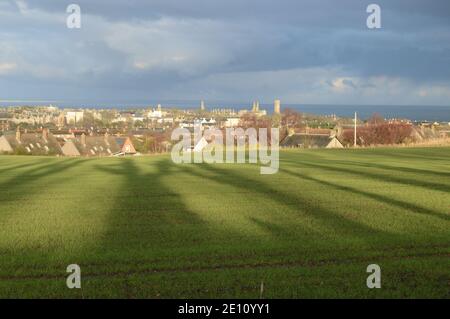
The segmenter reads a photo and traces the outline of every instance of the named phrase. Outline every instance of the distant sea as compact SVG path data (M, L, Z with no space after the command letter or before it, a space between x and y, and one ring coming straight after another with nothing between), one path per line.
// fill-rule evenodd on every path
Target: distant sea
M405 118L417 121L435 121L450 122L450 103L448 106L416 105L411 106L405 105L335 105L313 104L282 104L282 108L290 108L299 112L323 115L328 115L335 114L341 117L353 117L356 111L359 118L365 119L369 118L372 114L377 113L386 118ZM158 103L167 108L193 109L200 107L200 101L159 100L133 101L121 101L115 100L105 101L61 100L0 100L0 107L25 105L29 106L46 105L53 105L62 108L90 108L105 109L109 108L126 109L155 107ZM221 108L229 108L238 110L251 108L251 102L234 102L212 101L205 100L206 109ZM266 109L270 114L273 110L273 104L260 103L260 109Z

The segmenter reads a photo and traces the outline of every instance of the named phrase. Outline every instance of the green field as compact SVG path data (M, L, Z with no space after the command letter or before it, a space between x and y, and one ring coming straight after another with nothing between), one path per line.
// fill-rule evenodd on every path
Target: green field
M34 297L95 298L99 297L148 298L259 298L261 282L265 283L262 298L308 298L331 297L380 298L450 298L450 148L383 149L286 151L281 153L280 172L274 175L259 175L259 165L246 164L218 165L196 164L174 165L168 156L128 158L80 159L34 157L0 156L0 297ZM74 263L80 265L82 272L82 290L66 288L66 266ZM366 267L373 263L380 264L382 271L382 289L368 289Z

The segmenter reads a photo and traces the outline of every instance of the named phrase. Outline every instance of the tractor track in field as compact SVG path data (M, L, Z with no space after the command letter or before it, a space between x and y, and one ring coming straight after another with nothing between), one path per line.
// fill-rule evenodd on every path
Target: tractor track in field
M396 256L378 256L345 258L341 259L324 259L315 261L311 260L307 261L296 261L270 262L239 264L218 265L191 267L155 268L151 269L144 269L133 271L117 271L96 273L83 272L83 264L82 267L82 275L84 279L107 277L125 277L133 275L155 274L162 273L177 273L202 272L222 270L245 269L275 268L294 267L306 267L311 268L332 265L342 265L362 262L385 261L389 261L435 257L450 257L450 253L442 253L423 253L410 255ZM48 280L65 278L67 274L62 272L61 275L50 275L46 274L22 276L0 276L0 280L8 281L25 280ZM132 264L142 264L139 260ZM91 264L84 267L93 266ZM100 266L105 264L97 264Z

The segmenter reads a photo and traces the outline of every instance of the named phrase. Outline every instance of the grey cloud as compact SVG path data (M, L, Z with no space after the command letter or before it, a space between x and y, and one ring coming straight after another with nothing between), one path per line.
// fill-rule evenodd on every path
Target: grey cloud
M444 92L450 81L450 3L446 1L375 1L381 5L383 29L374 31L365 27L366 5L374 1L294 0L271 1L267 0L237 0L223 1L201 0L164 0L150 1L82 0L74 1L82 6L83 24L81 31L65 29L66 1L42 0L22 0L27 6L26 12L20 11L15 0L7 0L0 5L0 95L42 94L48 97L71 95L81 96L99 95L131 97L167 96L181 99L189 96L196 98L206 95L219 98L248 99L252 96L269 94L294 98L320 100L311 94L321 95L325 99L365 99L365 92L358 96L355 92L387 88L388 84L372 80L382 78L401 79L402 91L392 98L401 101L402 95L425 86L437 86L444 89L428 90L432 92ZM329 91L336 78L342 78L342 84L353 89L354 93ZM262 74L275 77L278 82L257 78ZM440 93L440 103L446 103L446 95ZM391 86L389 92L398 92Z

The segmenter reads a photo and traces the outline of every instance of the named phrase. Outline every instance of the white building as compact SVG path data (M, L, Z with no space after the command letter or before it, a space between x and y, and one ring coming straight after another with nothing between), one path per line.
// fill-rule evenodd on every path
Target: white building
M66 114L66 122L70 124L70 123L75 124L80 122L83 121L84 117L84 111L68 111Z
M153 110L148 112L147 117L151 119L155 119L162 118L163 116L163 114L161 110Z
M224 123L224 126L227 127L235 127L239 126L240 120L240 118L238 117L228 117Z

